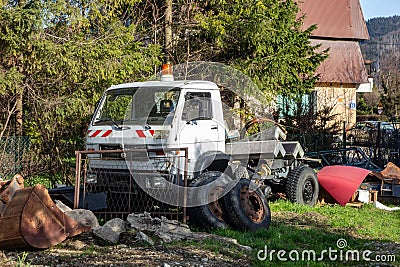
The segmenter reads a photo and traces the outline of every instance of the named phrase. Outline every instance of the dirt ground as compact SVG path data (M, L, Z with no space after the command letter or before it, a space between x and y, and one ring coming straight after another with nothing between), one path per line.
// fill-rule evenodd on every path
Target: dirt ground
M251 259L250 252L230 242L221 241L223 245L213 246L207 246L203 243L199 243L195 241L185 242L175 242L162 245L151 246L139 243L126 232L120 238L120 245L108 245L103 243L91 233L87 232L69 239L55 246L45 250L25 251L20 250L6 251L0 251L0 266L35 266L39 267L46 266L56 267L73 266L79 267L88 266L150 266L173 267L183 266L206 267L251 266ZM297 214L290 212L279 212L274 214L274 219L279 222L289 224L296 222L297 227L315 227L322 228L326 227L326 218L320 214L314 213ZM400 243L372 241L365 245L381 253L400 255ZM394 266L383 264L379 266ZM220 239L211 237L207 239ZM367 266L377 266L372 264Z
M65 241L57 246L44 250L28 251L26 255L21 251L0 251L0 266L16 266L22 262L31 264L25 266L49 266L53 267L74 266L156 266L168 267L177 266L190 266L197 267L216 266L220 267L233 266L250 266L250 256L238 252L227 244L221 251L215 251L198 246L193 243L188 244L176 242L171 244L163 245L149 246L141 244L135 244L128 241L129 237L125 237L125 241L121 244L113 246L101 244L89 233L85 233Z

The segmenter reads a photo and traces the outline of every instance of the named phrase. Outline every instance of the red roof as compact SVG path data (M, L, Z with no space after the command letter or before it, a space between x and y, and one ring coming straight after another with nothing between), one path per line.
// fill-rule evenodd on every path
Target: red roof
M359 0L294 0L298 3L300 10L298 17L299 17L305 14L305 18L303 22L303 29L306 29L315 24L317 24L317 29L312 34L312 36L316 37L363 40L369 39L369 36Z
M314 45L321 44L321 48L317 49L320 51L330 47L329 56L317 69L316 74L320 74L319 82L351 83L368 83L368 74L364 62L359 44L353 41L329 40L322 40L312 39L310 44Z

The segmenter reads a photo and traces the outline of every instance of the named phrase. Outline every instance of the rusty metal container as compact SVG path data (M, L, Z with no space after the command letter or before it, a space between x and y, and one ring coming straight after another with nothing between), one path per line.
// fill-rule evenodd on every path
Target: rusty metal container
M45 187L41 185L37 185L33 187L23 188L23 177L17 174L12 180L0 183L0 249L27 248L36 248L43 249L58 244L67 238L81 233L86 230L75 221L60 210L51 199Z

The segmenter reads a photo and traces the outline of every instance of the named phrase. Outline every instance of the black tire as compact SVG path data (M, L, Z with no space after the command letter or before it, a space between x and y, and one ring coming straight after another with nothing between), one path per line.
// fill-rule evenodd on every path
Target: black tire
M306 205L313 206L317 203L318 199L319 189L318 179L316 174L312 168L305 166L301 166L289 172L287 179L286 192L287 198L292 202Z
M192 207L188 208L189 222L194 225L206 230L221 228L223 229L228 227L228 225L225 221L225 214L220 204L219 200L222 196L227 183L231 182L231 178L229 176L225 175L218 171L211 171L200 174L195 180L190 183L189 187L199 187L213 183L210 187L205 187L198 190L189 190L188 197L188 203L192 203L196 202L201 203L206 199L209 201L207 205ZM214 182L221 177L220 181Z
M235 229L247 231L253 231L261 229L268 229L271 221L271 212L266 198L258 186L253 182L248 179L241 178L233 189L223 196L223 209L225 210L228 217L227 221Z

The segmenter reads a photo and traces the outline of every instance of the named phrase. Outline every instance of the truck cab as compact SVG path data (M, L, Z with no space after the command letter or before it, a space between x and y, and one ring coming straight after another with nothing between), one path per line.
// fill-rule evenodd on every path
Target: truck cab
M178 148L186 147L188 152L188 173L196 173L196 161L204 154L213 151L225 152L225 132L223 112L219 87L214 83L206 81L152 81L145 82L128 83L112 86L106 90L95 111L87 132L86 140L87 150L111 150L143 148L147 149ZM126 168L123 153L108 153L103 156L104 160L92 160L92 166L99 167L114 164L113 168L122 169ZM105 161L105 157L111 158L115 161Z

